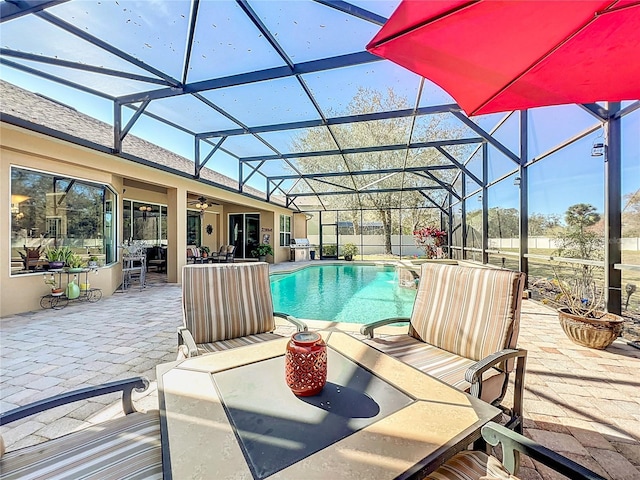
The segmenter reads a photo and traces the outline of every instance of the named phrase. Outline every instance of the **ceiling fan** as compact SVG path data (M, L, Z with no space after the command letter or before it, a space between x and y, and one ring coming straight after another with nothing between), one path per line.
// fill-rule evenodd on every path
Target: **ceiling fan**
M203 213L210 207L214 205L219 205L203 196L199 196L196 200L192 200L188 203L198 209Z

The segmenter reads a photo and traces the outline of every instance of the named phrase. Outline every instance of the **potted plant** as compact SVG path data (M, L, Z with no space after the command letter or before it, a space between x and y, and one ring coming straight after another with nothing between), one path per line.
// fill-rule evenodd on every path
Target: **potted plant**
M44 253L45 257L49 263L49 269L59 269L63 267L72 253L71 248L67 246L62 246L60 247L47 247Z
M562 257L580 258L589 261L583 264L570 263L568 267L569 276L562 277L559 267L554 267L555 285L559 290L556 300L564 304L558 311L560 323L565 333L574 343L592 348L603 349L607 347L621 334L624 324L622 317L603 311L604 289L597 288L597 279L604 278L604 267L594 264L593 260L603 261L602 253L604 246L603 237L593 228L601 219L594 206L586 204L576 204L568 208L565 214L566 228L556 237L559 244L557 254Z
M351 261L353 260L353 256L358 254L358 249L356 245L352 243L346 243L343 247L342 249L344 258L346 261Z
M69 272L76 272L81 271L84 266L85 265L83 260L80 256L75 254L70 254L66 261L67 265L69 268Z
M53 274L51 274L48 278L45 274L44 279L44 283L50 286L52 296L60 296L64 293L64 289L63 289L59 287L58 286Z
M273 255L273 250L270 244L266 244L262 243L264 244L260 244L251 252L254 257L258 257L259 261L263 262L266 261L266 256L269 255Z
M580 272L574 272L570 279L562 279L555 268L555 283L560 291L556 299L566 306L558 308L559 321L565 333L574 343L584 346L597 349L603 349L607 347L621 334L624 324L622 317L602 310L604 295L604 289L598 290L596 282L593 277L595 270L583 265Z
M209 256L210 252L210 248L207 246L201 246L200 249L201 255L203 258L207 258Z
M91 255L88 260L88 266L92 268L94 268L98 266L98 257L94 255Z

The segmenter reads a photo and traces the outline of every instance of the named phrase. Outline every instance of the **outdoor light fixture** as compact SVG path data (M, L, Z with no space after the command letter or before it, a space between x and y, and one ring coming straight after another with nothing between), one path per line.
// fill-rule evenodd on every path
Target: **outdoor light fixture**
M206 198L201 196L201 197L198 198L198 203L195 204L195 207L201 210L201 214L204 214L204 212L210 205L207 203Z
M521 182L521 177L518 176L514 178L514 180L513 184L516 186L520 186Z
M591 155L593 157L603 156L605 152L605 144L604 144L602 139L597 138L594 142L592 146Z
M146 220L147 218L147 213L151 211L153 207L149 206L143 206L145 205L139 207L139 209L143 215L143 220Z

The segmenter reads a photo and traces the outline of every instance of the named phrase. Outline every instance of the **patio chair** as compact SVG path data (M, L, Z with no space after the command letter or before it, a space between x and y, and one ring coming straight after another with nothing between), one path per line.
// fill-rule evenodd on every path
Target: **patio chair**
M523 273L494 269L427 263L422 265L418 289L411 318L393 318L363 325L361 333L370 337L366 342L375 348L416 367L441 380L503 409L509 416L508 426L522 433L522 398L526 350L516 349L519 327L521 301L525 278ZM374 330L380 326L398 322L409 322L408 333L374 338ZM501 407L508 385L509 374L516 366L513 409Z
M198 261L201 257L201 253L199 248L195 245L188 245L186 251L187 259L187 263L194 263Z
M143 390L148 387L148 380L138 377L69 392L14 409L0 415L0 425L5 425L56 407L85 399L122 391L122 404L125 415L60 437L5 453L0 436L0 471L3 479L48 478L66 479L87 478L135 478L162 479L162 458L159 411L155 410L144 413L136 411L131 401L132 389Z
M210 254L210 259L211 257L212 261L218 262L221 257L226 257L227 247L229 246L225 245L221 245L219 250Z
M216 261L219 263L233 263L235 260L234 256L235 254L236 246L232 245L228 245L227 244L225 253L216 257Z
M435 471L428 475L424 480L497 479L506 479L519 480L514 475L518 474L519 453L522 453L570 479L575 480L605 480L603 477L575 462L521 435L493 422L489 422L481 428L484 441L493 446L497 446L499 442L502 447L502 462L495 457L480 451L466 450L457 454Z
M274 312L267 263L207 264L185 265L183 269L182 286L183 326L178 328L178 359L194 356L274 339L283 337L272 333L275 329L275 317L280 317L295 325L299 332L308 329L304 323L286 314Z

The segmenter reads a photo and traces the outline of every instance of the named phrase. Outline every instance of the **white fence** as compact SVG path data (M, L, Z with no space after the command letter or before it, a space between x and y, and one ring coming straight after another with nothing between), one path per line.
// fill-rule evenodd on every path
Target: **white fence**
M557 249L556 239L545 237L529 237L528 242L529 249ZM505 238L503 239L489 239L489 249L519 249L519 238ZM630 238L621 238L621 249L627 251L640 251L640 238Z
M339 235L340 246L350 242L354 244L358 247L360 254L378 254L384 251L385 239L383 235ZM416 247L413 235L391 235L392 252L397 255L402 254L403 256L424 255L424 250ZM506 238L504 239L489 239L489 250L509 249L518 250L519 246L519 238ZM529 249L556 249L555 239L546 237L529 237ZM640 251L640 238L623 238L621 241L621 249L627 251ZM320 235L309 235L308 238L311 244L317 247L320 243Z

